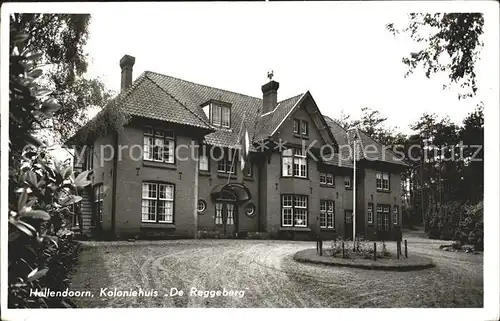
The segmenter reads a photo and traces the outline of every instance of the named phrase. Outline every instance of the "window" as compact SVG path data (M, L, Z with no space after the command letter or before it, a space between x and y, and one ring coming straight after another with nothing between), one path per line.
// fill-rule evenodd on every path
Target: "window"
M93 168L93 159L94 157L93 146L85 146L85 157L83 165L83 170L92 170Z
M283 151L282 154L282 172L283 176L288 177L294 176L295 177L307 178L307 159L304 151L300 148L291 148Z
M215 206L216 215L215 216L215 224L218 225L222 225L223 223L222 216L222 212L223 204L221 203L216 203Z
M324 228L333 229L334 227L334 201L328 200L321 200L320 203L320 228Z
M374 204L372 203L368 203L367 216L368 220L368 224L372 224L374 223L373 218L373 210Z
M203 213L206 209L207 204L206 203L205 201L200 199L197 204L197 209L198 213Z
M390 211L389 206L385 206L383 209L384 213L383 220L383 229L384 231L388 231L389 229L389 213Z
M301 121L301 132L302 136L308 136L308 123L305 121Z
M209 171L209 160L208 155L207 146L201 146L199 150L199 170L202 171Z
M226 225L234 225L234 204L226 204L227 212L227 218Z
M250 217L254 216L255 214L255 205L253 204L248 204L245 208L245 214Z
M376 175L376 188L380 190L389 190L390 188L390 182L389 173L385 172L377 172Z
M230 109L226 107L221 107L222 109L222 127L230 128Z
M231 173L231 174L235 173L236 161L237 160L232 160L236 157L235 153L237 153L233 150L229 149L225 149L223 152L222 159L219 160L218 165L218 172L225 173Z
M321 173L320 174L320 185L329 186L335 186L335 177L333 174Z
M308 135L308 122L303 120L295 119L293 121L293 132L295 136L307 137Z
M282 226L286 226L307 227L307 223L308 203L307 196L301 195L282 195Z
M345 176L344 178L344 182L345 188L351 188L351 177L349 176Z
M353 211L351 210L345 210L345 222L348 224L352 224L352 215Z
M142 185L142 222L173 223L174 189L174 185L170 184L144 182Z
M388 205L377 204L377 229L383 231L388 231L389 229L389 218L390 206Z
M94 186L94 192L93 205L95 222L92 223L95 223L102 224L103 200L104 195L103 188L103 184L99 185Z
M168 131L161 130L157 130L153 128L148 128L144 133L144 159L159 162L174 163L174 150L175 140L173 131L167 130Z
M393 225L399 225L399 206L395 205L393 208Z
M222 106L214 104L211 104L211 122L213 125L228 128L230 127L230 108L227 106Z
M296 119L294 119L293 122L293 133L295 134L299 134L300 121Z

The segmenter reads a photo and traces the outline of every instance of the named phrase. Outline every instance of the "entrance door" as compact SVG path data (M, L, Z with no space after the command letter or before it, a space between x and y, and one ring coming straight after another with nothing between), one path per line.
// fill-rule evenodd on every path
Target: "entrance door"
M390 214L388 209L390 209L387 207L383 207L383 212L378 212L377 215L377 229L378 239L381 240L389 240L390 238Z
M347 210L345 211L344 220L344 238L347 239L351 239L352 241L353 230L352 211L353 210Z
M226 202L215 202L215 222L216 230L218 230L223 237L235 237L237 233L237 208L234 203Z

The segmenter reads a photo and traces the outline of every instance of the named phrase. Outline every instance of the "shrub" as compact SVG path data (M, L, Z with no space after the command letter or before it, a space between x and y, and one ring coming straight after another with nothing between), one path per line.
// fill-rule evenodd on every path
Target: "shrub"
M60 163L49 155L50 148L26 132L27 123L39 122L43 119L50 118L60 107L57 101L50 97L50 90L40 89L35 80L43 73L33 64L39 53L21 52L16 47L10 58L10 113L9 117L10 139L9 171L8 256L8 306L12 308L32 307L69 307L73 306L69 300L64 298L49 298L30 296L30 290L42 290L47 287L53 290L64 290L68 285L68 275L77 256L77 245L72 239L73 234L69 229L69 218L74 214L71 210L72 205L81 201L81 197L74 194L77 190L91 183L87 179L89 172L83 172L75 178L70 165L66 163ZM14 43L21 43L27 39L26 35L13 33L11 37Z
M450 240L456 241L457 247L466 244L473 245L476 250L483 250L483 216L484 214L482 201L474 205L467 204L466 202L452 201L454 202L445 203L441 205L437 204L429 208L428 215L428 234L429 238L437 239Z

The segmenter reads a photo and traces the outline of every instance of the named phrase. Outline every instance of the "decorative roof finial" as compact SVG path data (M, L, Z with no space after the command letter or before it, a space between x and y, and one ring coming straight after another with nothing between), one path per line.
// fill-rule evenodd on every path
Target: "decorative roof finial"
M272 80L272 79L274 75L274 74L273 70L269 71L268 70L267 77L270 79L268 80Z

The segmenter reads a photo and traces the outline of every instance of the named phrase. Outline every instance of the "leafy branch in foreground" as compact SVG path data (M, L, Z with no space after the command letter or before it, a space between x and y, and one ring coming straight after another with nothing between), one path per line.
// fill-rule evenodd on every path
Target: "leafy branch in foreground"
M57 291L68 287L68 274L76 255L75 245L72 241L72 235L70 219L73 214L73 206L81 201L78 191L91 183L87 179L89 172L82 172L76 178L69 164L59 162L49 155L50 148L33 137L29 130L34 124L50 118L61 106L50 90L42 88L35 81L44 73L35 60L41 53L24 49L23 43L28 39L28 35L14 31L11 35L12 51L10 58L9 93L10 100L9 121L10 134L9 145L9 182L8 229L8 306L12 308L29 307L71 307L70 301L65 298L54 298L31 296L31 291L47 288Z
M403 33L409 35L412 40L423 44L423 48L418 51L412 52L401 60L409 67L406 76L412 73L421 64L425 70L425 75L429 78L431 74L442 72L447 73L450 82L459 83L464 92L459 94L459 99L473 96L477 93L476 72L475 66L478 60L483 43L479 38L483 34L484 18L482 13L410 13L409 18L409 23L407 27L398 30L392 22L386 25L387 29L395 35ZM443 88L448 87L444 83Z

